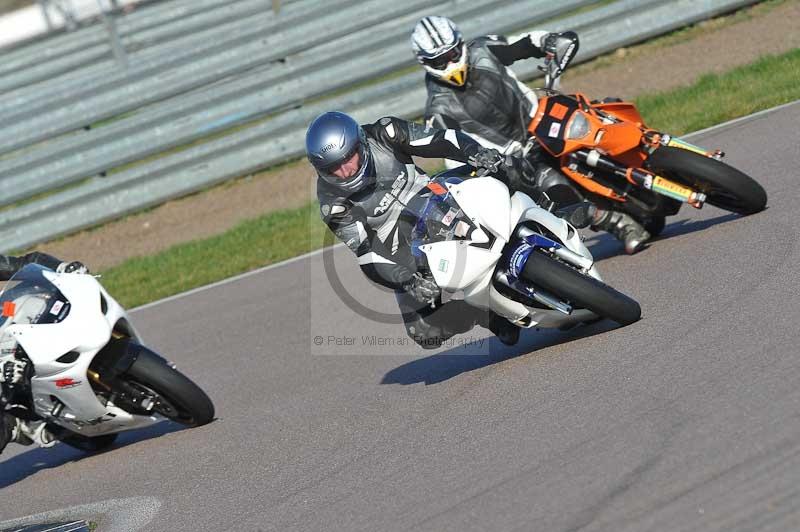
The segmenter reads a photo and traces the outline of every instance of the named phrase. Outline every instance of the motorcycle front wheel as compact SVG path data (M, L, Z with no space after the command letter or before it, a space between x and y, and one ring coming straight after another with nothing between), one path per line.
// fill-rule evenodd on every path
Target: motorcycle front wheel
M738 214L747 215L762 211L766 207L767 195L762 186L748 175L720 161L697 153L674 147L660 147L649 156L645 164L648 169L665 178L677 181L707 195L706 203Z
M204 425L214 420L214 407L212 402L205 392L192 381L181 373L167 364L162 358L146 349L142 349L134 363L125 373L124 378L127 383L142 392L155 398L155 403L153 411L171 420L186 426L193 427Z
M579 271L556 259L539 252L534 251L529 257L523 271L523 279L568 302L575 308L585 308L604 318L610 319L624 326L638 321L641 316L641 309L638 302L594 278Z

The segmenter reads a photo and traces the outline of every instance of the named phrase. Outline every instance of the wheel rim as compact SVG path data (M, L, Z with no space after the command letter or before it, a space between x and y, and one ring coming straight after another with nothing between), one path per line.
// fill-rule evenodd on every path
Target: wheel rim
M152 411L171 420L184 424L194 424L194 420L193 416L175 404L162 394L145 385L135 381L129 380L128 383L151 397L154 403Z

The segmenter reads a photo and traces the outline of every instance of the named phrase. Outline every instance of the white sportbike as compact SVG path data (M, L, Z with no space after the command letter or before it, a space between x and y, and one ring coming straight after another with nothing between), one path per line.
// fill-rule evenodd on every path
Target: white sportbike
M453 293L462 291L464 300L475 307L491 310L522 328L538 327L567 328L577 324L607 318L625 326L640 319L641 311L637 302L604 283L589 252L576 229L563 219L540 207L526 194L517 192L510 196L507 186L493 177L478 177L462 180L456 176L465 171L462 167L439 174L407 206L416 219L412 235L412 250L419 259L423 254L434 279L443 291Z
M30 360L25 381L31 385L15 386L0 408L7 409L20 420L22 433L40 445L47 446L58 440L86 451L96 451L111 445L119 432L142 428L167 419L189 426L203 425L214 419L214 407L207 395L194 383L163 358L143 345L126 312L91 274L59 273L31 263L19 271L7 282L0 296L0 344L5 355L12 351L16 357Z

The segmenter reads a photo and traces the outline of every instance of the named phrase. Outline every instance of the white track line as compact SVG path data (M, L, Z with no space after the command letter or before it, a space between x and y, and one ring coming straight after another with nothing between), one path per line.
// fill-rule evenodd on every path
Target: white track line
M321 253L324 248L323 248L289 259L219 281L164 298L132 309L131 312L142 310L164 303L229 283L276 268L282 267L311 257ZM800 100L792 102L744 116L682 136L686 138L697 136L740 123L750 121L795 105L800 104ZM340 243L333 247L345 245Z
M757 112L709 127L683 136L684 137L691 137L696 136L737 124L741 122L745 122L760 118L762 116L779 111L794 105L800 104L800 100L796 100L779 106Z
M102 530L110 532L131 532L143 529L155 518L162 504L159 498L153 497L134 497L122 499L112 499L104 501L50 511L11 520L0 522L0 530L16 530L22 527L33 526L44 521L85 520L89 521L96 520L103 521Z

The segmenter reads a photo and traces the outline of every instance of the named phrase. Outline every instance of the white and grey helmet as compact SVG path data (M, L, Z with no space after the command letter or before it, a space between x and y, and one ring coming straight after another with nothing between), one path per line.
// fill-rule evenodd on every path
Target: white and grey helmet
M438 79L456 86L462 86L466 83L467 63L467 49L460 32L454 23L449 18L438 16L427 16L419 20L415 26L411 36L411 44L417 59L429 74Z
M353 118L344 113L332 111L324 113L316 118L310 125L306 134L306 151L308 159L315 168L319 176L327 182L341 189L350 193L356 192L375 182L370 148L363 129ZM338 167L353 156L357 152L361 158L358 169L352 176L345 178L336 177L332 172Z

